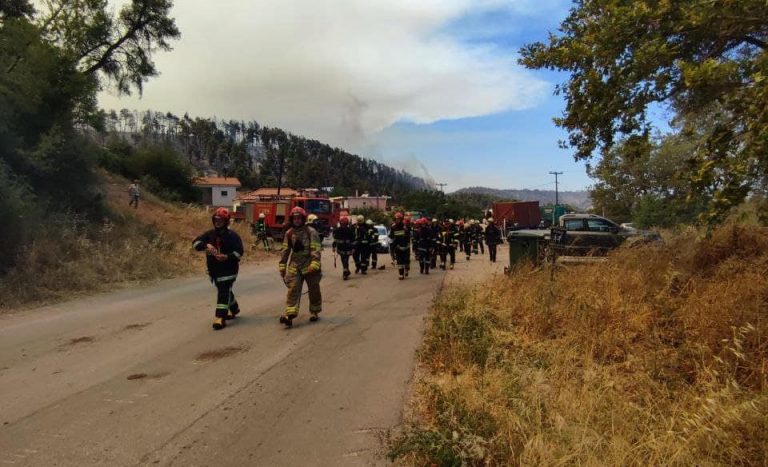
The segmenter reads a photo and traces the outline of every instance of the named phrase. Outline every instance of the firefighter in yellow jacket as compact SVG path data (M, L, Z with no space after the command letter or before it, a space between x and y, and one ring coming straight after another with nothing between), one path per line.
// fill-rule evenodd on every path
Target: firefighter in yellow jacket
M318 315L322 310L322 298L320 289L321 271L321 254L322 246L319 234L316 230L307 224L307 212L298 206L291 210L289 219L291 228L286 232L283 243L283 251L279 266L280 273L288 289L285 312L279 321L287 327L291 327L293 319L298 315L302 286L305 281L308 288L310 304L310 321L317 321Z

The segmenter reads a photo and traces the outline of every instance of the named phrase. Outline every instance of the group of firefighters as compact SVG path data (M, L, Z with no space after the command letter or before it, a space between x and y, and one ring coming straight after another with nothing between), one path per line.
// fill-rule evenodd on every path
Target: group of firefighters
M496 262L497 246L502 243L502 233L492 218L487 219L485 229L479 222L448 219L443 220L420 218L414 222L398 211L389 230L389 248L393 264L397 265L399 280L404 280L409 276L412 250L422 275L438 267L443 270L454 269L457 253L463 253L469 262L472 255L483 254L487 244L491 262ZM322 296L320 292L322 240L318 230L313 225L313 216L300 207L296 207L289 213L289 226L284 236L278 270L288 289L284 314L280 316L280 322L289 328L298 314L303 285L308 286L310 321L317 321L322 308ZM226 322L236 317L240 310L232 289L238 273L240 260L243 254L243 244L237 233L229 229L230 216L227 208L217 208L212 217L213 229L199 236L193 243L195 250L207 252L207 265L210 278L217 289L217 300L213 329L218 330L226 327ZM333 234L332 252L341 258L343 280L348 280L351 275L349 258L352 258L356 274L366 275L369 269L384 269L383 265L379 266L377 247L380 235L372 220L357 215L354 224L348 216L343 216ZM270 249L264 217L260 216L253 230L266 250Z

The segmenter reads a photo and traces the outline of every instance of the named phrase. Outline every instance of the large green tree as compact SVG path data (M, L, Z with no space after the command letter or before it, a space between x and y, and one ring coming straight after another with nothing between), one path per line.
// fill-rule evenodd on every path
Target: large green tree
M33 209L44 212L49 205L59 211L98 212L99 202L92 192L94 149L81 135L79 128L98 127L105 115L96 108L97 91L111 85L124 94L133 88L141 90L142 82L157 73L150 54L157 49L169 49L168 41L179 36L179 32L170 15L171 0L133 0L126 3L114 14L106 0L42 0L34 3L24 0L0 1L0 184L9 184L0 200L0 217L19 224L14 226L0 225L0 269L13 262L15 253L35 232Z
M711 125L705 139L693 151L693 166L689 173L694 189L711 193L710 218L715 221L752 191L764 190L768 164L768 9L764 0L625 0L577 0L556 34L551 34L548 41L529 44L521 50L521 62L528 67L561 70L569 73L569 80L555 90L566 98L566 112L555 122L569 132L568 146L574 148L576 160L607 154L617 141L630 137L648 138L653 130L648 108L667 107L676 112L683 133L698 133L700 115L711 112Z

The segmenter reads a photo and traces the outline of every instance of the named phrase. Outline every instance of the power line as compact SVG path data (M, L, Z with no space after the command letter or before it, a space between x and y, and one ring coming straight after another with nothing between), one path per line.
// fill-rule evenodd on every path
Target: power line
M444 187L448 185L447 183L435 183L435 185L440 187L440 190L444 192Z

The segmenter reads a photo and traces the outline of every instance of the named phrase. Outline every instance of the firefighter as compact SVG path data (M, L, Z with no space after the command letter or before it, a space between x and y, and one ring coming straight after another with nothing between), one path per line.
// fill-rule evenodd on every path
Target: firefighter
M391 225L389 236L391 240L390 248L394 250L396 257L397 265L399 273L399 280L404 280L408 275L410 267L410 232L405 223L403 214L399 212L395 214L395 222Z
M495 263L497 254L497 246L502 243L502 237L501 230L496 226L493 218L490 218L487 220L488 224L484 233L486 242L487 244L491 262Z
M234 319L240 310L232 289L239 270L239 263L244 251L241 239L237 233L229 229L230 216L228 210L222 207L215 210L212 217L213 229L202 234L193 241L193 248L198 251L206 251L206 260L209 277L217 289L217 301L213 326L214 331L225 328L227 319Z
M433 218L430 227L432 240L434 245L432 251L430 266L433 270L437 268L437 258L439 253L438 242L440 234L441 228L439 222L437 218Z
M270 252L271 248L268 237L268 227L266 221L266 217L264 213L260 213L257 220L254 224L251 224L252 234L257 237L257 242L261 243L265 251Z
M479 221L473 219L473 227L475 238L475 245L474 254L485 255L484 240L484 231L483 227Z
M307 218L307 224L312 227L317 231L321 238L321 242L322 242L323 236L322 231L322 227L319 219L317 215L313 214L309 214Z
M452 220L449 219L444 221L444 222L439 235L441 263L441 269L445 270L448 257L450 257L450 269L454 269L456 256L456 237L454 231Z
M370 236L368 226L363 215L358 215L354 230L355 234L355 243L356 273L366 275L368 270L370 254Z
M431 227L426 218L421 218L415 222L414 237L414 249L416 254L416 258L419 263L420 273L423 274L429 274L429 270L431 262L432 251L434 247Z
M373 220L369 219L366 222L368 233L369 241L370 261L370 265L371 269L375 270L377 269L378 257L377 246L379 243L379 237L378 230L375 228Z
M472 247L471 245L472 241L472 233L470 227L460 220L459 227L459 235L461 246L466 256L466 260L469 261L471 257Z
M343 280L348 280L349 276L351 275L349 267L349 257L354 255L354 248L355 244L354 239L354 232L350 225L349 219L346 215L340 218L340 225L333 233L334 240L332 246L334 254L338 252L340 256L343 269Z
M290 213L290 228L286 233L283 243L283 250L281 259L279 263L279 270L288 289L286 303L285 314L280 317L280 322L287 327L291 327L293 319L298 315L302 286L305 281L308 288L310 304L310 321L317 321L319 314L322 310L322 299L320 287L321 275L321 254L322 248L318 232L312 227L307 224L307 213L302 207L294 207Z

